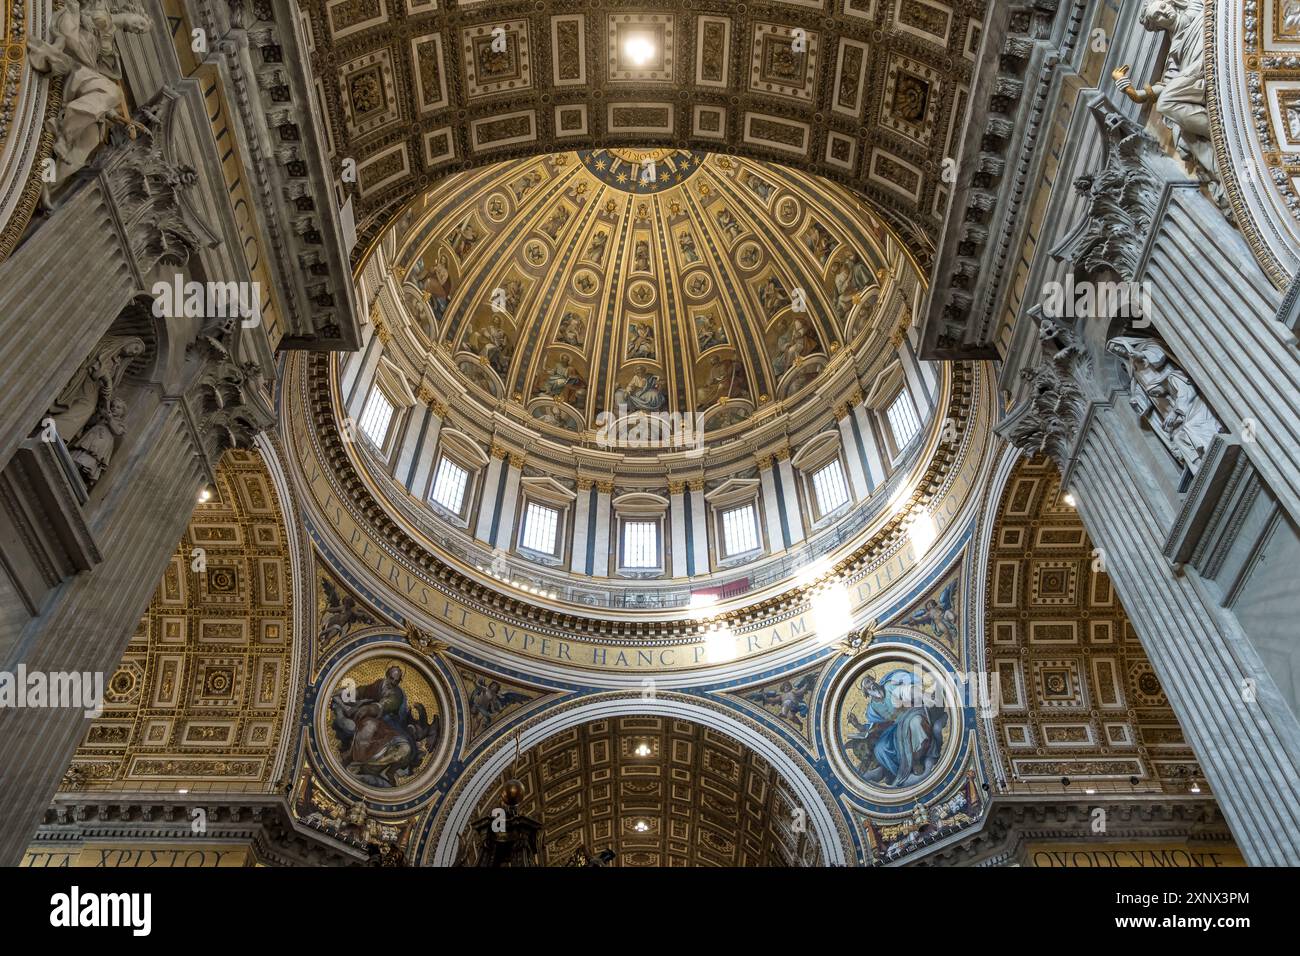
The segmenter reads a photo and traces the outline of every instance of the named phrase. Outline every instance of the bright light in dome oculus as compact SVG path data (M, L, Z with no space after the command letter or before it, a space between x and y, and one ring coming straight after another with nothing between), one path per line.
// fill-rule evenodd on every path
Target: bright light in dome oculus
M656 51L655 45L650 38L642 34L634 34L626 39L624 43L624 52L633 65L640 67L649 64L654 58Z

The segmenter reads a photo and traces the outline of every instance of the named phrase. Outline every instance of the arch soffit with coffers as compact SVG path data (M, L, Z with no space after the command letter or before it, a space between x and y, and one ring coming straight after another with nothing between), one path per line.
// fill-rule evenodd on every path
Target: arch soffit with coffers
M327 146L336 172L353 160L362 249L403 204L446 171L555 149L627 145L706 149L728 146L736 154L795 162L857 188L899 229L922 261L934 246L947 192L940 168L970 110L974 71L982 53L984 4L929 0L910 6L887 0L759 2L703 10L683 0L658 4L653 11L490 4L457 7L378 0L356 4L330 0L303 10L310 64L326 125ZM632 64L621 37L628 30L644 32L655 46L653 62Z
M806 756L743 714L712 701L668 693L650 696L611 693L558 704L501 734L467 765L420 839L415 856L427 865L453 866L459 847L459 836L467 827L475 807L511 764L517 748L527 751L564 730L600 720L622 716L662 716L697 723L734 738L771 764L808 811L808 825L816 834L828 865L843 865L850 857L852 846L848 825L829 790Z
M1278 288L1284 288L1300 268L1300 131L1300 100L1300 24L1286 15L1291 0L1218 0L1206 9L1206 87L1218 171L1237 223L1265 273Z

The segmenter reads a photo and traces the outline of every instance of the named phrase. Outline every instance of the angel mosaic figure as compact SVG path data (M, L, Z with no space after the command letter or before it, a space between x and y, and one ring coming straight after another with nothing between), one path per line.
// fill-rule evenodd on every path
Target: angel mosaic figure
M920 630L928 630L933 636L951 642L955 641L959 633L958 620L955 605L955 598L958 582L952 580L936 598L931 598L926 601L923 607L913 612L907 622Z
M493 719L511 705L526 702L529 698L521 693L513 691L502 691L499 681L487 682L479 676L475 681L475 685L469 694L468 707L474 722L474 734L478 734L489 726Z
M318 638L319 646L324 647L335 639L344 636L355 624L368 625L376 623L372 616L361 607L352 595L340 592L329 580L322 578L321 583L326 599L326 607L321 620L321 628Z
M778 717L788 720L798 725L801 719L807 716L809 708L806 700L816 683L816 674L807 674L800 678L797 683L783 681L777 690L764 689L748 694L748 698L765 706L778 708Z

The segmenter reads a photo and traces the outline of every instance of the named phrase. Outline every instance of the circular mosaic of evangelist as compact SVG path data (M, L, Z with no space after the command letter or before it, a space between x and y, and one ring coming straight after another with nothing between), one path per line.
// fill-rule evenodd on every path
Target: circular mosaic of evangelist
M444 767L449 751L449 695L442 681L431 671L425 661L401 645L384 642L367 645L340 660L323 679L315 713L316 735L321 750L334 772L369 797L385 803L393 803L423 791Z

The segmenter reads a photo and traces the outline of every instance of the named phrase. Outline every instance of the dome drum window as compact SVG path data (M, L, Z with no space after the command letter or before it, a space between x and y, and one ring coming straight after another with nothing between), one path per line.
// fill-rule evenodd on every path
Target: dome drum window
M416 399L399 368L386 358L381 358L376 369L374 379L362 409L357 428L361 435L370 441L386 460L399 444L394 440L400 429L407 410L416 404Z
M457 527L467 528L471 512L476 501L484 470L489 461L488 457L470 437L454 429L443 428L440 435L433 481L427 501L432 509Z
M839 431L827 431L813 438L793 457L791 462L798 474L804 505L813 530L830 523L854 504L855 497L849 483Z
M453 513L460 513L464 500L469 471L457 463L454 459L444 456L439 461L430 497L432 501Z
M564 563L569 544L573 505L578 495L555 479L545 476L529 476L521 479L520 490L519 524L517 529L515 550L523 557L544 564L558 567Z
M387 446L395 407L380 387L374 386L364 406L360 422L360 431L382 452Z
M662 496L650 493L627 493L612 500L617 546L617 568L619 576L634 577L655 577L664 575L667 565L667 558L665 545L667 516L669 501Z
M729 479L704 496L710 509L715 567L723 568L752 561L766 553L762 528L763 519L761 483L758 479Z
M893 445L896 457L902 453L921 430L921 421L917 410L908 391L903 388L888 406L886 416L889 426L889 437Z

